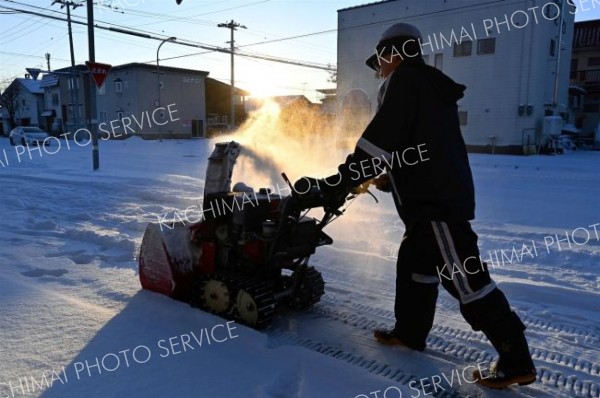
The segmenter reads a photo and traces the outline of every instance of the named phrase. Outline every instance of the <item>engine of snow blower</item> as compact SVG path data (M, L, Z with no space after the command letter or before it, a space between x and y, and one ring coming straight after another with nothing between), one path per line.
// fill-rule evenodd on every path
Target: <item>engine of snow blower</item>
M266 326L275 314L276 307L281 304L289 308L306 308L319 301L324 292L324 282L320 273L307 263L317 246L332 244L332 239L321 230L341 213L337 208L331 208L324 203L322 193L316 188L302 195L280 196L264 188L256 192L240 182L230 189L233 168L241 148L236 142L218 143L209 160L205 185L202 221L191 225L174 224L170 229L158 224L149 224L144 234L139 257L139 274L142 287L187 302L204 310L256 327ZM324 215L318 219L307 217L303 212L316 207L324 208Z

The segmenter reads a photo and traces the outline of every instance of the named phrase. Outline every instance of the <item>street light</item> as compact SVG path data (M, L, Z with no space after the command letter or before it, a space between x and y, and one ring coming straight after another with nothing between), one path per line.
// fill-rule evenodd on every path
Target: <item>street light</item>
M156 63L157 85L157 99L156 108L159 108L161 106L160 95L160 86L159 57L159 53L161 46L167 42L172 42L176 40L178 38L174 37L170 37L163 40L162 40L157 49ZM159 133L159 139L162 140L161 130L161 126L160 123L158 127Z

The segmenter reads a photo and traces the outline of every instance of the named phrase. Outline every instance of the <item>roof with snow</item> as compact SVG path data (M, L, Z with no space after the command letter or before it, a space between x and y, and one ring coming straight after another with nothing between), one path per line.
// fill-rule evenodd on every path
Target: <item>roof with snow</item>
M34 80L29 78L17 78L16 80L20 82L30 93L35 94L43 94L43 90L40 85L42 81L38 80Z
M41 80L40 85L41 88L50 87L56 86L58 84L59 80L59 76L55 74L45 74Z

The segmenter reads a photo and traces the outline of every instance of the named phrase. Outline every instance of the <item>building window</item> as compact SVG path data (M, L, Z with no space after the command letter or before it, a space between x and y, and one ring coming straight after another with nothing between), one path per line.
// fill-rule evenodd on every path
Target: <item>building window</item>
M444 69L443 68L443 54L441 53L439 54L435 54L434 61L434 67L440 70Z
M119 79L118 78L115 82L115 92L118 93L122 93L123 91L123 85L121 80Z
M425 64L428 65L429 65L429 55L427 54L428 55L423 55L422 57Z
M487 39L482 39L478 40L477 45L477 51L478 55L490 54L494 54L495 50L496 38L485 38Z
M118 120L122 120L124 116L124 115L123 111L117 111L117 118Z
M71 90L75 89L79 89L79 81L77 77L69 77L68 80L68 89Z
M550 44L550 56L553 57L556 55L556 41L553 39L551 39Z
M126 80L127 81L123 81L124 90L125 89L129 88L128 87L128 81Z
M80 104L78 105L68 104L68 120L72 120L76 118L80 120L81 120L82 116L82 105ZM76 115L74 114L75 112L76 110Z
M26 105L26 100L24 99L22 99L22 106L25 107Z
M52 95L51 102L52 105L55 106L59 105L59 95L57 93L53 93Z
M101 111L100 110L99 115L100 122L106 122L108 118L107 116L107 112L105 111Z
M460 125L463 126L467 125L468 121L468 112L466 111L459 111L458 114Z
M161 80L158 85L159 87L159 89L163 89L164 85L164 84Z
M228 117L226 116L221 116L221 123L223 124L227 124L228 122Z
M466 41L464 42L458 43L454 45L454 57L470 56L472 52L472 42L470 41Z
M104 84L97 89L97 94L100 95L105 95L106 93L106 85Z
M588 66L591 67L596 66L600 66L600 57L589 57L588 60Z

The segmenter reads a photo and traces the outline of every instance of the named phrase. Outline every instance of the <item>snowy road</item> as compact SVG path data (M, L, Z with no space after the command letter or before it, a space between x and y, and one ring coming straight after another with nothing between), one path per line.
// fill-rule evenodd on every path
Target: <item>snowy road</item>
M137 140L102 142L100 172L91 172L91 149L86 147L18 160L7 138L0 138L0 150L7 153L11 164L0 168L2 215L0 253L0 397L249 397L373 397L376 390L388 397L446 396L519 397L600 397L600 240L598 236L600 185L600 152L576 152L557 157L523 157L470 155L477 189L477 219L473 225L479 234L482 257L497 259L492 274L524 321L538 373L538 383L498 392L471 385L462 376L464 369L493 360L493 351L481 333L473 332L461 317L453 298L441 292L434 326L425 353L378 346L371 337L372 328L393 323L395 255L403 230L389 198L379 193L380 204L363 195L328 231L336 243L320 249L312 261L326 280L326 293L321 302L309 310L279 318L265 331L257 332L240 326L217 342L182 351L182 339L225 324L223 320L149 292L140 291L136 258L145 225L174 210L198 204L203 188L205 160L213 145L210 140L152 142ZM180 344L165 351L164 347L171 338ZM434 388L430 385L439 378L442 382ZM422 391L420 382L431 387Z

